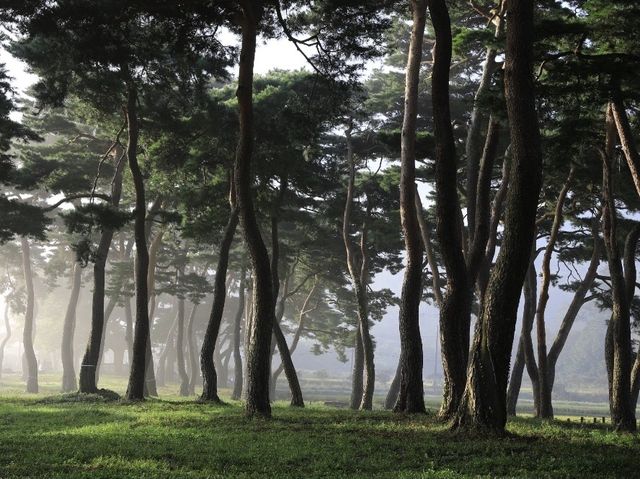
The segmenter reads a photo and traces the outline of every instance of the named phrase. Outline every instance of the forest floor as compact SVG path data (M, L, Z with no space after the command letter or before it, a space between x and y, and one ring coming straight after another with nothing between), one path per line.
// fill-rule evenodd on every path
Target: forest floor
M284 403L275 403L272 420L246 420L240 403L232 402L224 406L206 405L175 397L153 399L140 403L71 401L71 396L48 395L46 382L43 395L27 395L5 387L0 402L0 478L271 478L358 477L362 478L559 477L616 477L625 478L640 477L640 440L638 436L616 434L605 424L560 421L544 423L528 418L513 419L508 426L509 435L505 439L451 434L432 414L424 416L399 416L386 411L360 412L331 408L321 403L309 403L305 409L291 409Z

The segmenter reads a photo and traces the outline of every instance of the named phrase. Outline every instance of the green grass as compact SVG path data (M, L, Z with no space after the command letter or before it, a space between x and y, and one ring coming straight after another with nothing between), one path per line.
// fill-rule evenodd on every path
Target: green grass
M443 478L474 477L637 477L640 473L640 443L637 436L615 434L603 426L539 422L532 419L516 419L508 425L509 437L501 439L453 435L431 416L405 417L386 412L358 413L328 408L315 402L303 410L294 410L281 403L275 404L272 420L246 420L240 403L223 406L205 405L183 400L152 400L139 404L112 402L59 402L56 397L18 395L0 397L0 478L200 478L245 477L266 478L358 477Z

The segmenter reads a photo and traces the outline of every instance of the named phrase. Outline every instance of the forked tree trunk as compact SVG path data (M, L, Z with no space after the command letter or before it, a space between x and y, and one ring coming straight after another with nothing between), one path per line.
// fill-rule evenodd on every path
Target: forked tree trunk
M138 163L137 154L138 138L137 94L134 85L128 85L128 98L126 110L128 133L127 157L135 189L135 206L134 235L136 248L135 267L135 292L136 316L133 347L133 356L126 395L127 400L139 401L144 400L147 364L150 357L150 329L148 305L148 279L149 259L145 229L146 217L146 205L144 179Z
M251 259L253 282L253 317L250 328L247 355L247 381L245 410L249 417L256 415L270 417L271 411L269 396L271 338L275 316L269 256L258 226L251 194L252 177L250 168L253 148L253 73L256 47L257 27L262 15L262 2L252 2L248 0L240 0L242 20L242 39L237 94L239 113L239 129L235 168L238 208L245 239Z
M425 413L425 408L422 372L423 368L423 356L419 322L419 308L422 292L422 249L415 200L416 127L419 77L427 7L425 0L412 0L411 5L413 22L407 64L405 91L405 105L401 141L400 211L406 251L406 266L402 288L399 318L399 326L401 347L400 358L400 389L394 411L410 413Z
M33 345L34 327L34 313L35 303L33 279L33 275L31 265L31 254L29 242L25 237L21 237L21 242L23 269L26 293L26 303L25 320L23 332L24 360L26 367L26 393L38 393L38 364Z
M79 378L79 392L84 393L97 393L97 371L102 344L105 319L105 275L106 263L113 237L114 231L108 228L103 230L96 250L93 270L94 284L92 298L91 327L87 346L82 360ZM118 208L122 191L122 184L124 164L121 149L115 144L113 150L116 168L111 189L111 206Z
M68 392L75 391L77 386L74 363L74 351L73 344L76 321L76 311L80 293L82 272L82 268L80 262L74 261L73 268L73 274L71 292L64 320L61 350L61 357L63 370L62 383L62 392Z
M524 302L522 326L521 333L516 356L509 383L507 394L507 415L516 416L516 407L519 396L523 374L526 364L529 375L532 377L532 382L534 403L537 407L537 398L539 397L538 388L537 366L530 363L531 359L535 360L531 335L532 330L535 319L537 291L535 266L532 259L524 284Z
M362 229L360 247L360 259L356 259L356 251L351 239L350 230L355 190L355 175L356 171L351 134L352 129L350 125L346 131L347 153L347 159L349 170L346 201L344 209L342 233L346 256L347 266L356 298L359 335L361 342L364 365L364 382L362 396L357 407L364 410L371 410L375 383L375 372L373 342L370 334L367 292L367 284L369 279L368 266L368 259L366 243L367 239L367 221L365 220ZM370 207L367 205L367 216L370 216Z
M558 197L554 213L554 218L549 238L542 261L542 280L536 314L536 322L538 361L539 395L539 407L537 411L537 417L547 419L553 419L552 388L549 382L549 376L547 364L548 359L547 353L545 315L549 294L549 290L551 283L551 273L550 264L557 240L560 228L563 222L563 216L562 211L566 197L572 182L576 167L572 166L568 177Z
M214 288L212 308L202 344L200 356L200 363L203 380L203 390L200 397L201 401L221 402L218 395L217 384L218 379L213 357L217 342L227 293L226 286L226 281L229 258L229 254L239 219L235 201L235 188L232 182L230 189L230 196L231 212L222 239L214 282Z
M534 0L507 0L507 43L505 63L505 91L513 157L512 177L507 195L507 208L505 219L504 238L496 264L491 273L483 300L474 338L467 377L467 383L461 403L453 422L453 427L461 429L484 429L502 435L506 422L506 394L510 360L520 294L530 261L530 254L534 239L537 204L541 185L541 162L540 139L533 87L532 67L534 30L533 26Z

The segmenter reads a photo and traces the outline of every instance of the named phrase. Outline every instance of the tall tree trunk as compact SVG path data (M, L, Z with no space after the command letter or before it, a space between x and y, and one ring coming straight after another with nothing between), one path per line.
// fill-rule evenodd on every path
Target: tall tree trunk
M74 353L73 344L76 321L76 311L80 293L82 272L82 268L80 262L74 261L71 292L64 320L61 350L61 357L63 370L62 383L62 392L68 392L75 391L77 387L74 364Z
M171 325L166 337L163 348L159 356L158 363L157 384L161 386L165 386L168 380L167 370L166 366L171 346L174 342L174 338L175 332L177 328L178 319L178 315L177 313Z
M84 393L94 393L98 392L96 375L102 346L105 317L105 275L106 263L113 237L114 231L107 228L102 231L96 252L93 270L94 284L92 299L91 328L86 350L81 365L79 380L79 392ZM111 188L111 206L118 208L122 192L122 184L124 163L122 159L123 152L116 146L113 150L116 169Z
M401 365L399 361L396 370L385 399L384 406L385 409L390 410L393 408L397 400L398 395L400 387L401 375Z
M350 401L350 408L354 410L358 410L362 400L363 392L364 362L364 356L362 344L360 328L357 328L355 337L354 346L352 373L352 385Z
M513 157L512 176L507 197L504 238L496 264L491 273L477 323L467 376L467 384L460 406L453 423L454 427L468 429L485 429L499 434L503 433L506 422L506 391L518 305L522 287L530 261L530 253L534 240L537 204L541 183L541 162L540 139L535 103L532 73L534 28L533 24L534 0L507 0L507 43L505 63L505 91Z
M351 137L352 127L350 124L345 134L347 143L347 160L349 168L349 175L347 189L347 196L344 209L342 234L346 255L347 266L351 279L356 298L358 319L359 336L361 340L364 363L364 384L362 396L358 405L358 409L371 410L375 383L375 372L373 342L370 334L367 293L367 283L369 278L366 242L367 228L367 221L364 222L361 237L359 267L355 248L352 242L350 234L351 219L354 199L355 179L356 168ZM367 205L367 216L370 216L370 207Z
M134 233L136 249L135 266L136 319L134 333L133 356L126 395L127 400L139 401L144 400L145 394L146 372L148 364L150 345L150 329L148 305L148 281L149 259L145 227L146 219L146 205L144 179L138 163L137 154L138 136L137 95L134 85L128 85L128 98L126 111L128 130L128 140L127 155L135 189L135 210Z
M231 398L234 400L240 400L242 393L243 381L243 364L240 349L242 320L245 313L245 293L247 277L246 270L246 263L242 262L239 285L238 306L234 320L233 329L233 346L234 368L234 385Z
M282 300L279 306L281 310L276 312L273 324L273 329L274 335L286 377L288 382L291 395L291 400L290 405L294 407L304 407L304 402L300 385L296 370L292 360L287 342L280 325L280 322L284 315L285 301L284 293ZM287 191L288 185L288 180L286 175L280 176L280 186L279 197L276 202L271 220L272 246L271 269L272 295L272 299L274 306L277 302L279 291L279 265L280 259L279 236L279 221L280 209ZM272 379L271 383L275 391L275 380Z
M527 356L535 361L531 336L533 325L535 320L537 291L536 283L537 279L533 258L524 283L524 303L521 335L519 340L517 353L511 375L507 393L507 415L516 416L516 408L518 399ZM538 388L537 367L529 362L528 369L532 382L534 393L534 402L537 403L538 393Z
M230 189L230 196L231 212L222 239L214 282L214 288L212 308L201 348L200 363L203 380L203 390L200 397L200 401L211 401L217 403L221 402L217 390L217 384L218 380L213 358L222 319L227 292L226 287L226 281L229 258L229 254L239 219L238 210L235 203L235 188L232 182Z
M25 322L23 332L24 357L26 365L26 393L38 393L38 364L33 345L34 327L34 311L35 303L33 279L33 275L31 265L31 254L29 242L26 237L21 237L21 242L23 269L26 293L26 301Z
M419 321L419 308L422 292L422 249L415 200L416 121L417 117L418 89L424 32L426 19L426 2L422 0L411 0L411 6L413 23L407 64L405 90L405 102L401 145L400 212L406 252L406 266L402 288L399 319L401 350L400 356L401 372L400 390L394 412L421 413L425 412L424 391L422 375L423 365L423 357Z
M432 96L435 143L437 233L443 260L447 274L447 286L440 312L440 336L444 377L444 395L439 415L445 419L450 419L457 409L464 390L469 344L469 334L472 292L472 284L469 284L460 228L458 222L460 211L457 189L457 161L450 113L449 96L449 74L452 50L451 24L445 0L429 0L429 9L436 39L433 55Z
M611 181L611 169L612 157L605 153L603 157L603 232L608 259L611 281L612 313L610 324L613 349L611 369L611 381L610 390L612 422L617 431L636 431L635 413L631 403L631 347L629 306L623 269L617 242L616 227L616 212ZM607 112L607 125L612 124L612 109L610 106ZM610 138L611 128L607 127L607 143L615 141ZM606 147L607 152L611 151L611 147Z
M443 296L440 284L441 280L438 265L432 246L429 228L425 219L422 203L416 185L415 200L418 218L418 222L421 234L422 244L432 276L432 287L433 293L437 307L441 309L443 302Z
M553 419L552 392L548 372L545 315L551 281L551 275L550 264L557 240L559 231L563 221L562 209L576 169L572 166L568 177L558 197L555 209L553 222L549 238L542 261L542 280L536 314L537 349L538 355L539 397L539 408L537 412L537 417L547 419Z
M251 195L252 178L250 169L253 146L253 74L256 44L257 27L262 15L262 2L252 2L248 0L239 0L242 11L242 41L237 93L239 113L239 132L235 168L238 208L245 239L251 259L253 282L253 318L250 330L246 361L247 365L246 414L250 416L258 415L266 417L271 417L269 394L271 340L275 312L274 307L269 256L258 226Z
M10 322L9 311L9 304L5 296L5 304L4 319L5 329L6 333L5 336L0 344L0 379L2 375L4 364L4 355L6 346L12 334Z
M178 315L176 341L176 352L178 369L180 380L180 387L179 392L180 396L189 396L189 377L186 370L184 352L185 312L185 301L184 297L178 297ZM178 282L184 274L180 270Z
M197 311L199 307L199 303L193 303L189 317L187 327L187 338L189 354L190 375L189 382L188 395L195 395L195 386L199 376L200 372L198 368L198 359L196 350L197 346L197 342L194 333L194 325ZM206 273L206 267L205 269L205 275Z

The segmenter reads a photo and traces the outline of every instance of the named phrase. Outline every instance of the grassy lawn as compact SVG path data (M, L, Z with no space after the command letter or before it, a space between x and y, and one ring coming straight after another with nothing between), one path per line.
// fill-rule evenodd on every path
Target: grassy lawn
M246 477L266 478L357 477L446 478L469 477L640 477L640 441L637 436L619 435L608 431L606 425L584 425L562 422L544 424L531 419L516 419L509 424L510 437L498 439L453 435L431 416L400 417L388 412L357 413L327 408L319 403L313 403L303 410L293 410L284 404L276 403L272 420L246 420L239 402L223 406L204 405L184 400L151 400L141 404L85 402L62 402L59 397L16 395L0 397L0 478L40 477L79 478L197 478Z

